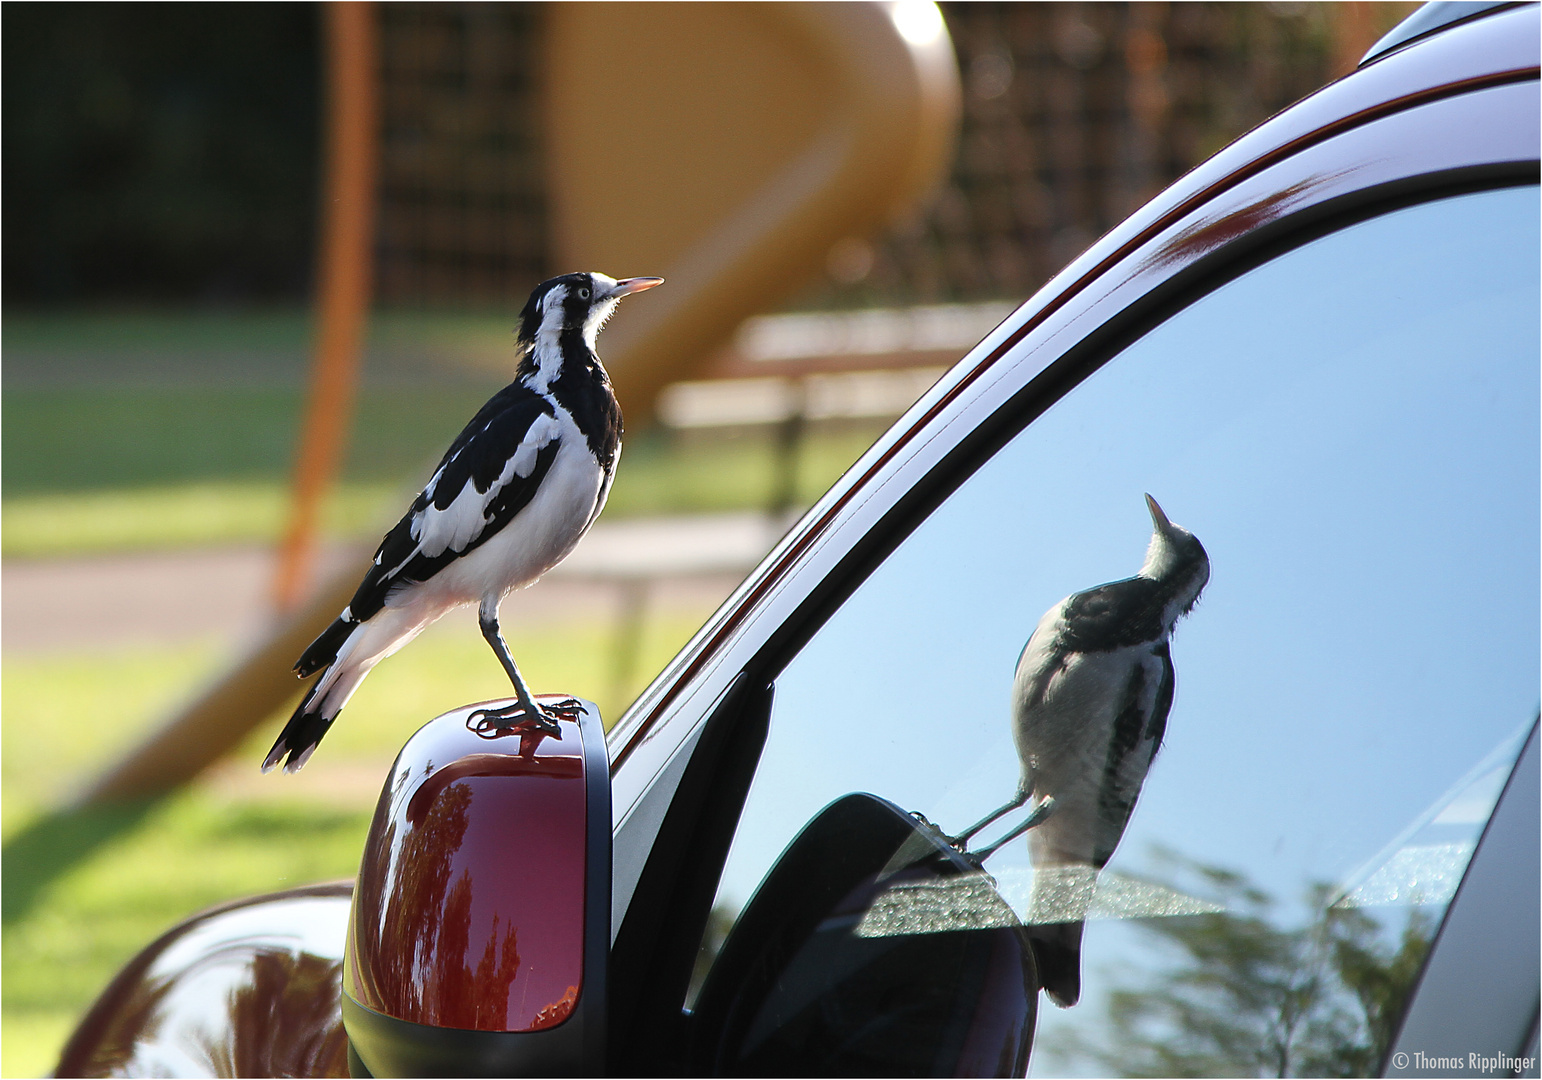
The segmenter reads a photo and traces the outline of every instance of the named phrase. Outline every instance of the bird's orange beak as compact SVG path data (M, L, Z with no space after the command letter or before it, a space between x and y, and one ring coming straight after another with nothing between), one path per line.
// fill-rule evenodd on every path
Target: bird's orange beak
M664 279L660 277L634 277L617 281L615 288L611 292L611 297L619 297L646 290L664 283Z

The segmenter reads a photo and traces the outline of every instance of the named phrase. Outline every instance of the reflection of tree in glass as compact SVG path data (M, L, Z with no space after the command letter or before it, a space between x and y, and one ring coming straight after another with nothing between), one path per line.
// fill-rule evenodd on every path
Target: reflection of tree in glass
M1193 882L1180 887L1224 902L1227 912L1141 921L1139 925L1166 946L1177 962L1165 970L1149 973L1139 985L1115 986L1108 994L1105 1023L1068 1029L1038 1048L1053 1059L1091 1060L1115 1076L1370 1076L1378 1068L1432 938L1433 921L1415 908L1397 937L1362 910L1326 907L1331 889L1321 884L1310 886L1306 900L1314 916L1308 924L1285 930L1270 919L1275 900L1240 873L1195 862L1164 852L1159 856Z

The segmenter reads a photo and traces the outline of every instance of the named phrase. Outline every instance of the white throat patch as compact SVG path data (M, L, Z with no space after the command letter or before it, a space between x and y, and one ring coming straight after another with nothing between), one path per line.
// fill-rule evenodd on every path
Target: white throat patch
M1154 532L1148 548L1144 563L1139 572L1139 576L1156 579L1161 578L1172 572L1177 562L1177 553L1171 544L1158 532Z
M597 353L597 335L616 308L619 302L619 296L605 301L592 310L583 328L583 334L586 345L591 353Z

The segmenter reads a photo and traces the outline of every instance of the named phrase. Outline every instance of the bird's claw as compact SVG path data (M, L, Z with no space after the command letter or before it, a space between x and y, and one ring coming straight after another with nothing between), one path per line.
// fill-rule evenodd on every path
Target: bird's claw
M583 712L583 704L576 699L570 698L558 702L546 704L531 703L531 708L519 703L499 708L477 708L467 715L467 728L481 737L490 739L520 733L537 731L545 735L560 737L559 721L577 723Z
M956 836L948 834L919 811L910 811L910 816L916 820L919 825L959 853L976 866L977 869L981 868L980 860L968 850L968 836L963 834Z
M541 707L555 717L573 723L578 723L584 712L583 702L571 697Z
M943 837L946 843L961 854L968 856L968 840L960 837L951 836L944 834Z
M948 839L948 843L977 866L982 866L984 861L1006 844L1026 832L1040 825L1056 811L1057 800L1052 796L1045 796L1018 825L993 843L975 852L968 851L968 840L972 837L972 832Z
M560 729L555 719L537 710L533 715L520 707L516 706L514 711L491 709L478 709L469 714L466 721L468 729L483 738L492 739L529 731L538 731L543 734L555 736L560 734Z

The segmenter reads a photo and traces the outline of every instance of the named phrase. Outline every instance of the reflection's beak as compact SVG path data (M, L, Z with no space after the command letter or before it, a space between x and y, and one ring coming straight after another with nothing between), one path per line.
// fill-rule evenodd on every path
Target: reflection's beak
M1173 526L1160 506L1148 492L1145 499L1155 527L1159 531L1165 534L1171 533Z
M664 279L660 277L633 277L633 278L618 280L610 295L617 298L637 292L643 291L664 283Z

